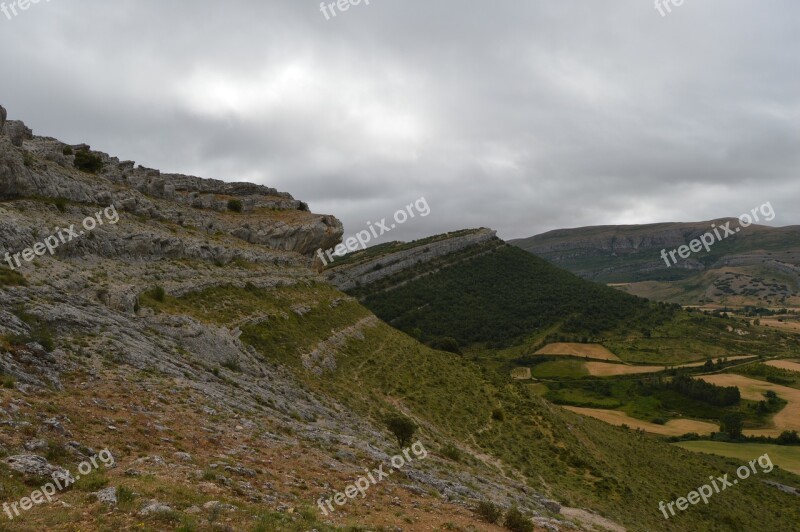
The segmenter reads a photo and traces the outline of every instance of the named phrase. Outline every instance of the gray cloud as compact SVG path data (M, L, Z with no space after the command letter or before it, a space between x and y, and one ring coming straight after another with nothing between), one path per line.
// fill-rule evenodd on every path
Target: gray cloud
M799 224L800 114L800 35L796 31L800 5L789 0L689 0L662 18L650 2L569 0L555 2L372 0L326 22L317 2L302 0L252 1L54 0L34 5L9 21L0 13L0 102L40 134L83 143L150 167L229 180L251 180L279 188L309 202L313 210L340 216L350 234L425 195L433 214L407 222L389 236L407 239L470 226L490 226L509 239L560 227L705 219L738 214L769 200L777 210L776 225Z

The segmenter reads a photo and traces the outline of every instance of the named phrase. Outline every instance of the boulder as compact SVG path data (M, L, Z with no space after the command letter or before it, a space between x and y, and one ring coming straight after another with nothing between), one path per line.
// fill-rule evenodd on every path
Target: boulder
M1 133L5 122L7 118L7 112L5 108L1 106L0 107L0 131Z

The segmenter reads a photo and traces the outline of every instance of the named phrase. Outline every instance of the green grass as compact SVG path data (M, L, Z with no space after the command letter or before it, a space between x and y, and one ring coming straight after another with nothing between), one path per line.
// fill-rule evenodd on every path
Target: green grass
M301 384L315 394L334 398L355 412L372 419L378 428L386 415L397 411L399 406L421 427L418 436L432 448L454 441L503 461L506 473L519 472L531 488L571 506L591 508L628 526L632 530L670 530L675 526L695 530L729 530L731 523L744 530L757 524L767 529L788 529L800 520L800 510L792 497L758 483L717 500L713 509L699 508L680 517L680 523L667 523L657 512L657 501L690 491L711 474L729 469L723 458L701 456L591 419L579 417L556 407L509 381L507 374L501 378L463 356L431 349L383 323L363 329L363 338L354 338L336 350L337 371L316 376L299 365L300 354L331 335L332 330L340 330L370 314L357 303L330 304L343 295L328 285L312 284L266 290L226 287L205 290L178 298L166 296L162 303L143 297L143 302L161 312L190 315L202 321L228 326L242 325L242 340L253 346L264 358L287 362ZM285 530L293 524L273 522L280 517L265 513L260 530ZM781 512L764 512L754 517L752 507L782 508ZM773 478L789 483L799 480L776 471ZM299 304L312 309L301 317L293 311ZM250 327L243 323L255 317L263 321ZM609 398L626 390L608 389Z
M732 443L709 441L686 441L673 444L679 447L695 452L714 454L737 459L744 463L757 458L764 454L768 454L773 464L800 476L800 446L784 446L769 444L747 443Z
M25 286L27 283L23 275L18 272L4 266L0 266L0 287L19 286Z
M560 360L546 361L538 364L533 367L531 373L533 377L547 379L545 378L564 377L571 378L584 376L588 376L589 373L585 366L583 361L566 359Z

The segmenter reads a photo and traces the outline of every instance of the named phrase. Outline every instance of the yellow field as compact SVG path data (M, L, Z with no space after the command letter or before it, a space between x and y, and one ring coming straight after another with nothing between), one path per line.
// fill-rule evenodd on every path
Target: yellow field
M535 353L535 355L564 356L572 356L599 360L622 361L616 355L601 345L597 344L565 343L554 343L546 346Z
M695 432L699 434L708 434L719 431L718 425L710 423L687 419L671 420L666 425L660 425L636 419L629 416L624 412L612 410L587 408L566 406L561 407L579 414L595 418L610 424L619 426L624 424L634 429L641 429L651 433L669 436L679 436L691 432Z
M650 373L662 371L667 368L663 366L633 366L622 364L616 364L600 362L585 362L584 366L592 376L598 376L602 377L637 374Z
M653 373L673 368L686 368L699 367L703 366L706 362L699 362L674 366L655 366L633 365L617 364L598 362L586 362L584 365L590 375L603 377L625 375ZM735 357L729 357L727 361L733 361L743 359L754 358L750 356L737 356Z
M739 459L745 462L767 453L774 464L793 473L800 475L800 447L794 446L782 446L770 444L747 443L741 444L706 441L689 441L673 444L694 452L701 452Z
M800 333L800 322L796 321L787 321L781 322L774 318L761 318L761 326L770 327L782 330L788 332L796 332Z
M782 369L791 371L800 372L800 361L778 360L771 361L765 362L766 365Z
M772 390L781 398L788 402L785 408L775 415L772 420L773 428L748 430L743 431L745 435L762 435L776 437L782 432L788 430L800 430L800 390L757 380L738 375L728 374L721 374L717 375L702 376L701 379L719 386L734 386L738 387L744 399L760 401L764 399L764 392Z

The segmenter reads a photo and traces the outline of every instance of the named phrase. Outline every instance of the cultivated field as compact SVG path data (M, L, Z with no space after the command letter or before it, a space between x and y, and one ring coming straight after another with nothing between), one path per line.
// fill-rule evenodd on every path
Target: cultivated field
M679 436L691 432L695 432L699 434L708 434L719 431L718 425L710 423L686 419L671 420L664 425L656 424L636 419L629 416L624 412L613 410L587 408L566 406L561 407L582 415L593 417L610 424L619 426L624 424L634 429L639 428L651 433L669 436Z
M796 361L782 360L774 360L765 362L765 366L766 365L782 369L796 372L800 372L800 360Z
M602 377L650 373L662 371L667 368L663 366L634 366L622 364L616 364L600 362L586 362L584 365L590 375Z
M747 443L730 443L706 441L687 441L676 443L675 445L691 451L718 455L738 459L744 463L754 459L764 454L768 454L773 464L793 473L800 475L800 447L794 446L782 446L769 444Z
M690 368L703 366L706 362L705 361L673 366L658 366L618 364L599 362L585 362L584 366L590 375L602 377L652 373L674 368ZM743 359L754 358L750 356L727 357L727 361L734 361Z
M742 398L751 400L760 401L764 399L764 392L772 390L781 398L788 402L785 408L776 414L772 420L773 428L748 430L744 431L745 435L753 435L778 436L782 432L788 430L800 430L800 390L756 380L743 376L731 374L720 374L700 377L703 380L719 386L735 386L739 388Z
M535 353L535 355L562 356L570 356L600 360L621 361L616 355L601 345L597 344L565 343L554 343L546 346Z

